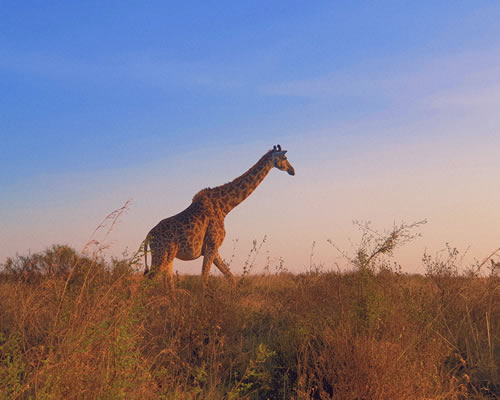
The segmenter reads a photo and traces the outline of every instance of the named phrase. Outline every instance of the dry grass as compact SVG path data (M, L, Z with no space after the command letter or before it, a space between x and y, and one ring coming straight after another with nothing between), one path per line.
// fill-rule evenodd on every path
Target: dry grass
M6 261L0 279L0 398L17 399L104 398L173 399L435 399L496 398L500 397L500 281L494 273L487 277L454 271L442 261L428 259L428 276L412 276L385 269L360 268L350 273L316 271L295 276L280 269L260 275L245 274L237 289L231 289L222 278L212 278L208 295L200 295L200 277L180 276L176 285L184 290L173 303L160 280L143 280L126 260L106 262L94 256L81 256L65 246L55 246L42 253Z
M309 273L295 275L287 272L281 260L272 267L269 262L260 276L251 273L260 245L254 243L237 288L232 288L221 278L211 278L208 292L202 296L199 277L176 276L179 292L174 301L165 289L162 276L155 280L144 279L135 270L134 260L126 259L106 261L102 258L103 242L92 238L83 254L65 246L54 246L41 253L7 260L0 271L0 398L15 399L367 399L500 399L500 291L499 264L487 263L495 253L480 263L460 273L458 251L449 247L447 256L437 259L424 255L427 276L402 274L400 267L387 259L395 248L417 236L410 231L425 222L410 225L402 224L383 234L377 232L368 224L358 223L362 233L360 244L353 257L341 251L352 267L352 272L326 272L312 263ZM126 204L106 218L95 232L104 231L104 240L127 208ZM482 271L488 265L489 275Z

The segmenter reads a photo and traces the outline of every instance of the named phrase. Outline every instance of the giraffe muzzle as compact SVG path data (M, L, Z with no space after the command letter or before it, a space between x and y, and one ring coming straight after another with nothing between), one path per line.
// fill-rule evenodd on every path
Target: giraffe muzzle
M295 175L295 171L293 167L291 165L287 170L287 172L288 174L293 176Z

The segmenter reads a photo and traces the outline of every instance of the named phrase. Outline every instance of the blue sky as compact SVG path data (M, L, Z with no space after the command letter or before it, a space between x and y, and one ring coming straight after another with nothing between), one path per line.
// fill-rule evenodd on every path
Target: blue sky
M353 2L180 2L28 2L2 1L0 9L0 186L0 259L64 241L79 249L102 217L131 197L135 200L114 238L113 251L134 247L158 220L182 210L197 190L229 181L243 172L275 143L283 143L298 174L292 180L274 171L258 190L229 217L225 258L237 237L243 258L253 238L269 235L265 250L273 257L287 258L290 268L299 271L308 261L312 240L325 244L327 237L341 242L352 233L351 219L371 219L383 228L402 220L430 219L420 243L400 256L416 269L423 248L438 251L448 240L478 257L500 243L496 203L500 193L491 186L500 173L495 149L500 143L498 110L500 95L500 5L493 1ZM335 262L331 249L317 245L318 259L328 265Z

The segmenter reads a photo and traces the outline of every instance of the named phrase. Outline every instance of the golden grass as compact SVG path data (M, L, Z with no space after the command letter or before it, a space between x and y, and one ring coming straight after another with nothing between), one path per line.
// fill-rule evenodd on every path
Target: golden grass
M39 254L7 260L0 276L0 398L13 399L117 399L434 399L490 399L500 397L500 279L494 274L488 277L453 271L429 259L428 276L409 275L385 269L378 272L365 268L345 273L316 271L297 275L278 270L259 275L246 274L234 290L221 278L212 278L207 295L201 295L200 277L179 276L177 285L181 290L174 302L164 288L162 279L144 281L127 260L103 261L97 257L83 256L64 246L55 246Z

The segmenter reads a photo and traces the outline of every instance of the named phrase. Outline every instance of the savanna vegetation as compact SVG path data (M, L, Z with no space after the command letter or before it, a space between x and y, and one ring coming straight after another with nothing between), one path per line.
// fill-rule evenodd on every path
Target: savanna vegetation
M207 293L201 294L200 276L176 276L178 289L175 300L167 293L162 279L143 279L132 260L127 258L104 261L100 251L79 253L66 246L54 246L41 253L7 259L1 268L0 281L0 399L405 399L491 399L500 397L500 279L498 265L488 259L466 269L458 268L460 254L452 248L441 258L424 255L425 275L407 275L390 257L395 248L413 238L412 232L419 224L397 226L382 235L372 231L369 225L361 224L362 236L359 248L352 256L344 255L351 268L345 271L329 271L315 265L302 274L290 274L281 262L266 264L262 273L253 273L251 261L247 264L236 288L232 288L223 278L212 277Z

